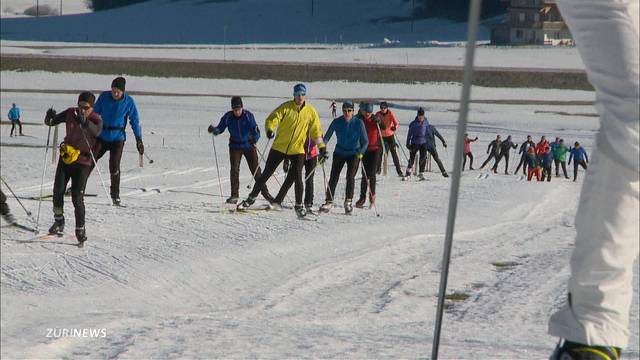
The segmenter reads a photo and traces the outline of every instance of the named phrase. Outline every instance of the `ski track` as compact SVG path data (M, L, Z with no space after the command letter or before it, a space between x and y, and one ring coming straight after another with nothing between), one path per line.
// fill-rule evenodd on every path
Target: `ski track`
M214 166L210 138L188 135L188 127L210 122L210 110L190 113L198 122L183 117L180 127L160 116L169 106L191 111L193 104L149 96L135 98L148 119L159 119L144 126L166 136L168 145L160 146L165 139L145 133L145 146L156 162L139 169L134 143L127 142L122 164L121 195L125 208L111 207L97 175L90 177L87 192L99 195L86 198L88 243L81 250L68 238L36 240L33 234L2 226L0 285L2 292L2 358L424 358L430 354L450 182L435 171L426 174L428 180L402 182L397 176L379 177L377 206L383 217L377 219L372 210L354 209L354 216L344 216L340 205L327 214L319 214L317 222L298 221L291 209L250 214L219 213L229 192L228 155L224 146L219 147L220 179ZM569 258L575 231L573 224L580 184L553 177L551 183L522 181L522 176L495 174L478 170L463 173L448 291L469 294L464 302L447 301L441 348L442 358L546 358L556 342L545 333L548 316L564 302ZM546 130L543 122L566 118L553 115L530 115L521 107L473 105L474 132L484 139L472 145L478 161L497 128L517 134ZM40 193L41 151L3 147L3 167L12 169L8 179L20 196ZM105 338L46 338L47 328L106 328ZM593 134L591 118L569 117L561 134L579 134L590 151ZM442 107L434 110L432 119L446 139L453 139L455 116ZM51 219L51 200L41 202L40 228L45 230ZM241 197L247 195L252 176L243 163L240 182ZM272 100L255 100L257 119L273 106ZM325 199L320 171L315 182L315 205ZM638 356L638 332L632 329L632 342L624 356ZM75 226L70 199L65 199L68 232ZM342 178L336 190L335 205L343 202L345 183ZM274 195L285 175L281 171L268 185ZM454 152L439 149L446 168L450 169ZM98 165L108 189L109 179L106 157ZM50 191L55 168L49 164L44 187ZM63 95L48 95L33 102L39 106L53 98L66 99ZM632 324L638 324L637 294L632 309ZM33 211L39 202L25 199L25 205ZM46 138L46 129L32 127L35 134ZM20 214L18 204L9 199L14 214ZM396 113L404 127L409 116ZM504 119L516 115L525 125ZM514 263L498 269L492 262ZM216 110L226 109L227 102L215 104ZM357 198L361 175L356 176Z

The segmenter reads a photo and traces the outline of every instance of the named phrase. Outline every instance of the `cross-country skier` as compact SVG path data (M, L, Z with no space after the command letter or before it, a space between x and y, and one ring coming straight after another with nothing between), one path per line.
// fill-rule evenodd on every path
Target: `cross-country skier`
M9 208L7 204L7 198L5 194L0 190L0 214L3 218L8 224L14 224L16 223L15 219L11 213Z
M334 118L335 119L337 115L337 105L335 101L332 101L329 108L331 109L332 113L332 118Z
M320 211L327 212L332 208L335 197L335 190L342 170L345 164L347 165L346 184L344 207L346 213L351 215L352 209L352 200L354 192L355 182L355 176L359 166L360 161L368 147L368 137L362 120L358 117L353 117L354 106L351 101L345 101L342 106L343 115L333 120L328 129L324 139L327 144L335 131L337 142L333 154L333 158L329 182L326 192L326 198L325 203L321 206Z
M254 174L256 179L260 177L261 172L257 150L255 145L260 137L260 132L255 120L253 113L243 108L242 98L238 96L231 97L231 111L226 112L220 120L217 126L209 125L208 132L216 136L228 129L230 135L229 140L230 177L231 191L231 195L225 202L229 204L236 204L239 199L239 171L242 158L244 156L250 171ZM261 190L262 195L267 201L272 202L273 198L270 194L266 185Z
M22 125L20 120L21 116L21 112L19 107L17 107L15 103L13 103L11 108L8 113L8 117L11 122L12 126L10 133L10 137L12 137L16 126L17 124L19 128L19 135L22 136L24 135L22 131ZM18 135L17 131L16 133L16 137Z
M586 152L579 142L575 142L574 147L570 151L569 162L569 166L571 165L571 161L574 160L574 170L573 175L574 173L573 181L575 182L577 180L578 168L580 165L585 170L587 170L588 156Z
M409 127L409 131L406 144L410 151L410 156L409 163L406 174L407 177L411 175L412 167L417 153L420 152L419 163L419 171L418 178L423 180L427 153L431 154L433 160L435 161L444 177L449 177L437 153L435 139L436 135L440 140L446 149L447 145L444 139L434 126L430 124L426 118L425 113L423 108L419 108L416 118L412 122Z
M551 181L552 173L553 158L553 154L550 148L547 148L545 153L544 153L540 155L542 171L542 181L546 180L545 179L549 182Z
M367 190L369 193L369 198L370 206L373 207L376 199L376 186L377 180L376 176L378 160L381 154L381 132L385 127L380 118L373 115L373 104L369 102L361 102L359 106L359 113L355 116L362 121L365 127L368 139L368 145L367 150L364 154L362 160L363 169L362 174L360 190L360 196L355 205L358 208L363 208L366 201Z
M65 225L64 210L64 195L67 184L71 179L71 194L75 212L75 232L78 242L82 244L86 241L84 194L86 184L92 168L92 158L96 145L98 136L102 130L102 120L99 114L93 111L95 97L91 92L85 91L80 94L78 98L77 107L71 107L58 114L53 108L47 111L44 122L47 126L54 126L61 123L65 123L66 133L63 143L60 148L60 155L56 171L53 189L53 203L54 223L49 230L49 234L59 234L63 233Z
M535 152L535 147L530 147L526 155L526 167L528 168L527 179L529 182L535 174L537 181L541 181L541 177L540 168L539 164L538 157Z
M575 221L576 238L570 264L571 268L566 305L551 317L548 333L562 339L551 359L603 359L615 360L621 358L621 352L627 345L630 334L629 315L634 294L633 285L639 250L639 224L640 142L640 95L639 22L640 12L638 0L558 0L558 7L574 38L588 77L596 92L597 109L603 121L595 138L598 151L593 157L590 167L592 171L584 180Z
M521 154L520 162L519 163L514 173L515 174L517 174L521 166L522 166L523 171L523 175L527 176L527 161L526 161L529 151L530 147L535 149L535 144L532 140L532 139L531 135L527 135L527 137L526 141L521 144L519 150L519 154Z
M462 171L464 171L464 168L466 164L467 157L469 158L470 162L469 170L474 170L473 165L473 155L471 151L471 146L470 148L471 143L477 141L478 137L477 136L473 139L469 138L468 133L465 133L465 135L463 147L463 162Z
M109 162L109 168L111 180L110 193L114 205L121 206L120 193L120 164L126 137L125 129L128 120L136 140L136 148L141 156L144 152L144 148L138 112L134 99L125 91L126 81L124 77L117 77L112 82L110 91L105 91L100 94L95 105L94 111L101 115L104 123L103 130L100 134L98 150L96 152L96 159L100 159L107 151L110 153Z
M380 118L381 122L384 126L384 130L381 127L381 131L384 144L384 149L386 153L392 152L391 153L394 165L398 176L402 177L403 175L397 150L398 143L397 145L394 135L399 125L394 113L390 110L387 102L384 101L380 103L380 111L376 113L376 117ZM381 170L383 156L387 154L382 154L378 161L378 169L377 173L380 174Z
M482 169L485 166L493 159L497 161L497 159L500 153L501 143L502 143L501 136L497 135L495 140L491 141L488 146L487 150L487 154L489 154L488 158L484 161L480 168Z
M564 139L559 139L557 146L553 147L552 151L554 157L555 171L556 177L559 177L559 168L561 164L565 179L569 179L567 172L566 166L567 162L567 154L570 150L564 143Z
M500 144L500 151L498 156L492 169L497 174L497 169L500 162L503 157L505 160L505 175L509 175L508 169L509 165L510 151L517 148L517 144L514 144L510 135Z
M270 139L275 138L267 158L264 171L256 181L250 195L237 207L239 211L249 208L255 201L257 195L282 161L287 158L291 161L291 166L287 174L287 178L293 179L295 192L295 202L294 209L299 218L306 217L306 212L302 204L303 198L303 184L302 169L304 165L305 157L304 144L309 133L316 144L323 159L326 157L326 149L322 139L322 131L319 118L316 109L306 101L307 90L305 84L296 84L293 89L294 99L286 102L277 107L265 120L266 135ZM286 183L292 184L286 178L281 190L287 191Z

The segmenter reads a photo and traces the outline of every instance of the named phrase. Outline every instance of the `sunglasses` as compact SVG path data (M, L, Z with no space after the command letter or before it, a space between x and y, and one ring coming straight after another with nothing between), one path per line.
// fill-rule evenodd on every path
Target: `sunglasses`
M302 92L303 93L294 93L294 97L297 97L306 96L306 93Z
M343 109L343 112L353 112L353 109Z
M78 107L80 108L78 109L85 110L85 111L91 109L91 106L89 105L79 105Z

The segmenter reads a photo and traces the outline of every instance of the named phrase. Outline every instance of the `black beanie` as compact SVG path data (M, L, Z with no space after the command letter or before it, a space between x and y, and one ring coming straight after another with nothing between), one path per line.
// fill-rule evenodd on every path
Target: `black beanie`
M231 99L231 107L232 109L241 108L243 107L243 103L241 97L239 96L233 96Z
M116 88L122 91L123 92L125 92L126 81L124 77L116 77L112 82L111 86L112 88Z
M425 112L424 108L420 107L417 111L417 114L418 116L426 114L425 113Z
M78 103L84 102L88 103L91 107L93 107L95 102L95 97L92 92L87 91L81 92L78 98Z

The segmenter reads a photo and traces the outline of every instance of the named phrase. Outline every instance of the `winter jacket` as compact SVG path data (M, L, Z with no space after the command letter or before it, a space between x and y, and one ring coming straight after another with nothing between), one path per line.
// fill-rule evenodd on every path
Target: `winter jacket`
M332 121L324 137L325 144L329 141L333 133L336 132L337 142L334 152L335 154L346 157L365 153L368 147L368 139L364 124L359 117L353 117L350 121L346 121L342 115Z
M254 115L249 111L243 109L241 116L237 118L233 113L233 111L229 111L223 115L217 126L213 128L213 134L216 135L223 133L227 128L230 134L229 143L229 149L237 149L248 150L260 139L260 132L255 120Z
M421 145L427 142L426 135L427 137L427 129L429 126L429 121L425 118L422 122L416 117L409 125L409 129L408 131L406 144L408 149L409 148L414 145Z
M105 91L100 94L94 108L94 112L100 114L103 120L103 130L100 134L100 139L105 142L126 141L126 130L127 118L137 140L142 138L138 112L134 99L125 92L120 100L114 100L110 91Z
M526 163L530 169L534 168L538 166L538 160L536 154L528 153L525 154L525 159Z
M570 150L567 146L563 144L564 145L559 145L555 147L552 151L554 156L554 159L559 161L564 162L567 160L567 154Z
M532 141L526 141L522 143L519 150L519 154L523 154L523 156L526 156L528 153L530 147L534 147L535 149L535 143Z
M502 141L497 139L490 142L487 149L487 154L495 154L496 156L499 155L501 147Z
M305 153L304 146L306 140L309 135L314 140L322 136L322 132L319 117L315 108L310 104L305 102L299 109L294 100L290 100L280 105L269 115L265 121L265 130L274 132L277 128L277 133L273 143L272 149L290 155Z
M545 140L544 142L539 142L536 146L535 148L536 154L540 155L545 154L550 147L549 142Z
M72 146L81 151L80 155L76 161L76 163L87 166L92 166L91 151L96 152L96 140L103 127L103 123L100 115L95 112L91 112L84 127L81 125L79 119L79 113L77 107L71 107L55 116L51 121L50 125L53 126L64 122L66 126L66 134L64 139L64 143Z
M9 110L8 115L9 120L14 121L16 121L20 119L21 115L20 108L18 107L13 107Z
M504 140L500 145L500 154L506 154L512 149L516 149L517 147L516 143L515 145L511 140Z
M540 155L541 159L541 163L542 167L546 168L550 168L552 166L553 162L553 153L550 151L546 153Z
M445 148L446 146L446 142L439 132L437 130L433 125L428 125L426 131L426 145L427 149L435 150L436 148L435 135L439 138Z
M463 150L463 154L467 154L471 153L470 144L472 142L478 141L477 140L478 138L476 137L475 139L471 139L465 136Z
M379 123L377 117L372 114L369 119L363 118L361 114L357 114L359 115L353 116L360 119L364 124L368 139L368 145L367 152L379 151L381 147L380 140L380 133L378 130L378 125L381 131L384 125Z
M384 126L384 129L381 128L381 132L383 137L389 137L394 135L395 131L399 125L399 123L394 114L390 109L387 109L387 113L384 115L382 111L378 111L375 116L381 118L381 122Z
M572 147L570 151L569 164L571 163L572 159L573 158L576 162L582 160L586 160L587 163L589 161L588 157L586 152L583 147Z

